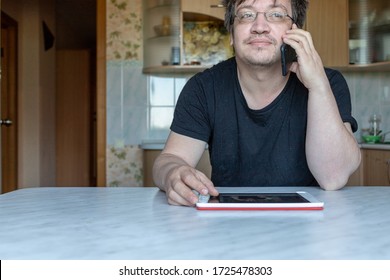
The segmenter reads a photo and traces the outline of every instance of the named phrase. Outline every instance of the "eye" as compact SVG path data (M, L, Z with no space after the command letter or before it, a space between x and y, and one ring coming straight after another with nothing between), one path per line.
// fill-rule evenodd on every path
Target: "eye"
M256 13L249 11L243 11L245 12L241 12L239 15L239 18L242 20L251 20L255 18L256 17Z
M285 18L285 13L280 11L270 11L267 13L267 17L275 20L280 20Z

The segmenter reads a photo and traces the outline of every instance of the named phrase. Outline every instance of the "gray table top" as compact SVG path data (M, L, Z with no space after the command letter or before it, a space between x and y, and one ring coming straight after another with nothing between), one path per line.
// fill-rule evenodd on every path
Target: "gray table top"
M0 259L88 259L92 260L127 259L145 260L150 259L265 259L273 260L304 259L390 259L390 187L347 187L338 191L323 191L315 187L290 187L276 189L305 190L326 203L323 211L202 211L189 207L171 206L167 204L165 194L156 188L86 188L38 188L24 189L5 194L0 196Z

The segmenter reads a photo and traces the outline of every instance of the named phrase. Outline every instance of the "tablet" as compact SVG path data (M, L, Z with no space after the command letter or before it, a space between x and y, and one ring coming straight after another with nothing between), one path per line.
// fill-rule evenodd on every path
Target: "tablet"
M216 197L211 197L208 202L201 201L196 204L196 208L199 210L323 210L324 203L318 200L309 193L302 191L298 191L296 192L273 192L239 193L220 193L220 195Z

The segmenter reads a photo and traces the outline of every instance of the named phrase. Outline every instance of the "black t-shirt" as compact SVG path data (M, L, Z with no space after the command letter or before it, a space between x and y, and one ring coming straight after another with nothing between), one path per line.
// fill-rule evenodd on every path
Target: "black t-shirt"
M249 108L240 87L237 74L237 67L235 59L231 58L191 78L182 90L175 109L174 119L170 129L176 133L204 141L208 143L212 168L212 174L211 179L216 186L271 186L318 185L308 167L305 154L305 145L307 118L308 91L293 72L282 92L271 104L260 110L253 110ZM337 71L329 69L325 69L339 109L342 120L351 123L353 131L357 131L357 122L351 115L351 103L349 89L343 76Z

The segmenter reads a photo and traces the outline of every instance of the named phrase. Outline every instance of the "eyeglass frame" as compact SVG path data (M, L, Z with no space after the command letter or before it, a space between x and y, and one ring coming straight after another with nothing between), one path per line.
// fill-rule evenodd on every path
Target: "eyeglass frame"
M263 14L266 21L272 23L279 23L284 22L286 18L287 18L291 19L293 23L295 23L294 19L287 13L288 12L282 13L284 17L282 21L270 21L267 16L267 13L272 12L273 9L275 9L275 6L274 8L270 8L268 11L262 12L258 12L250 8L244 8L244 7L240 9L246 9L256 14L256 15L253 20L254 21L248 21L246 22L239 19L238 13L240 10L239 8L238 12L233 15L237 18L238 18L239 23L251 23L255 22L258 16L258 14Z

